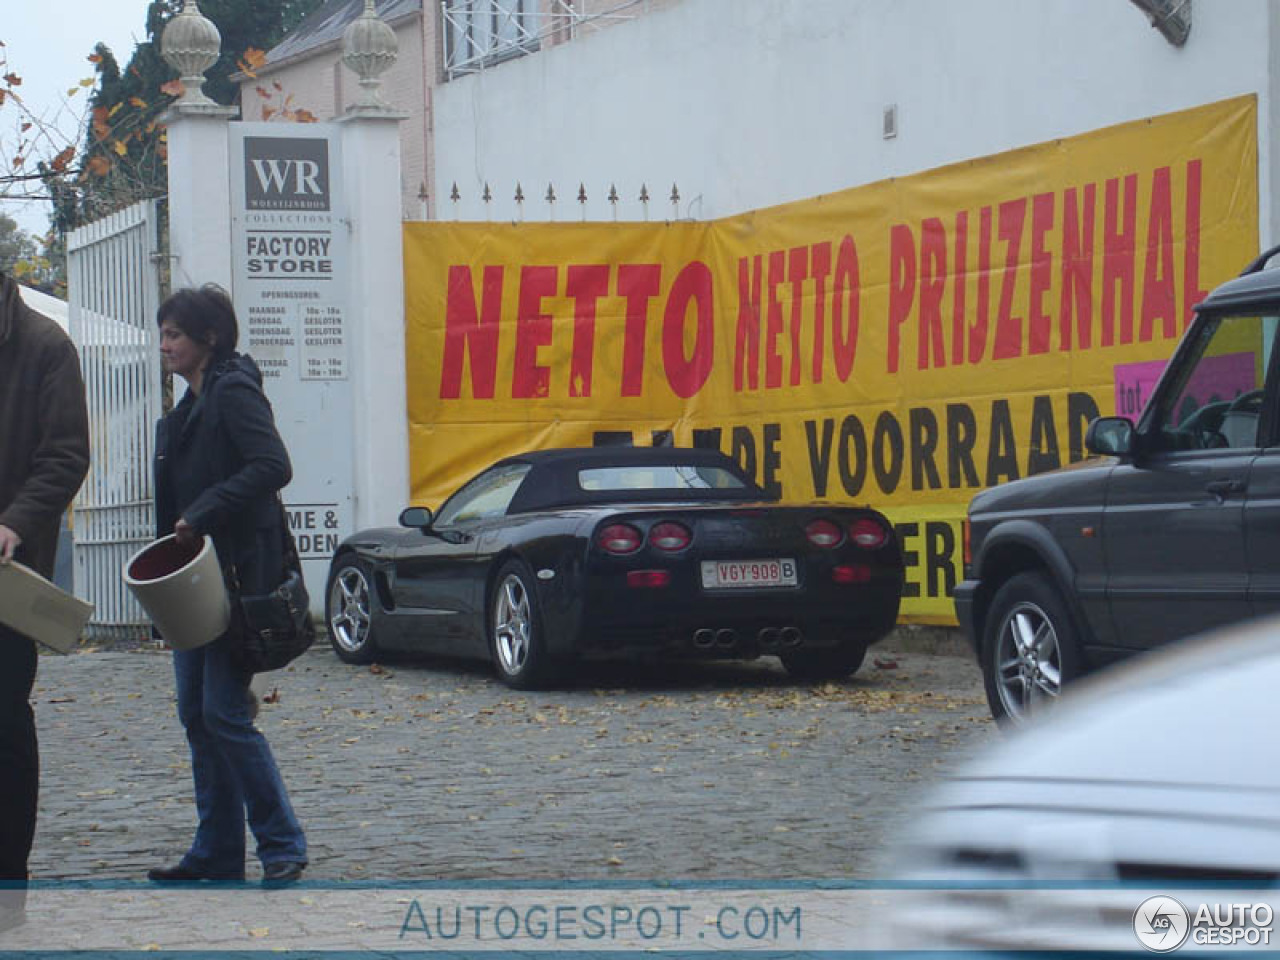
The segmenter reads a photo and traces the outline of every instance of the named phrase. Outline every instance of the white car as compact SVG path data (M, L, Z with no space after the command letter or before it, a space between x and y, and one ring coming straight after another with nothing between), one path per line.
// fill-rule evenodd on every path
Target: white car
M894 891L886 900L887 947L925 949L1138 949L1140 943L1154 950L1214 942L1200 911L1207 903L1266 901L1280 913L1280 767L1274 745L1280 722L1280 620L1266 620L1186 642L1117 667L1071 688L1049 712L999 740L961 768L927 798L889 862ZM1169 913L1154 897L1173 897L1188 913L1178 943L1172 943Z

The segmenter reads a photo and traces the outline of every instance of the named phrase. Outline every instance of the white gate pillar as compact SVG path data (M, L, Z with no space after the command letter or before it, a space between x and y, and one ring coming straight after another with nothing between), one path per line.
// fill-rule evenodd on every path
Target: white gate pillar
M354 423L354 528L394 524L400 510L408 505L409 483L404 296L398 116L349 115L341 118L344 183L352 219L350 239L351 280L349 305Z
M200 14L196 0L186 0L184 9L167 26L161 39L162 55L180 74L185 93L167 111L169 230L173 289L213 282L232 289L231 216L228 171L228 122L239 113L237 108L220 106L202 93L203 73L218 60L221 38L215 26Z
M375 15L373 0L366 0L364 13L344 33L344 63L360 77L362 96L337 122L341 125L344 186L351 218L350 248L351 274L349 305L353 398L354 528L394 524L400 510L408 505L409 478L404 299L399 122L407 115L391 109L380 97L378 76L396 59L395 33Z
M169 220L170 252L172 256L172 289L213 282L230 291L232 285L231 217L229 185L227 177L228 121L238 112L233 108L216 107L216 113L207 108L180 105L171 108L167 117L169 153L168 164Z

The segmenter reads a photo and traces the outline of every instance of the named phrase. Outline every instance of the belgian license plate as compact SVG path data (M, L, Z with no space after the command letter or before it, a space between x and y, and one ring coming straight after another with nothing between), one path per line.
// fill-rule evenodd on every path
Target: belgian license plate
M797 585L796 562L792 559L767 559L748 561L702 561L701 566L702 584L705 589L728 589L774 587L793 587Z

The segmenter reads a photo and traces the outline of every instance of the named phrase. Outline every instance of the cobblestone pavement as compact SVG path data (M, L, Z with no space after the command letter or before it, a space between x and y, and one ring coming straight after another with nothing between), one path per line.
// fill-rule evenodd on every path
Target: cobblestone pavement
M923 653L892 641L873 649L861 671L847 682L817 685L792 681L771 658L757 663L598 667L551 692L517 693L500 686L482 664L417 660L363 668L346 666L320 646L278 675L258 722L269 737L310 841L309 881L583 881L871 879L885 840L901 825L919 788L995 733L984 704L978 670L967 656ZM170 657L162 652L90 652L42 659L34 698L42 749L42 806L31 871L37 880L139 880L149 866L180 856L195 826L186 744L174 712Z

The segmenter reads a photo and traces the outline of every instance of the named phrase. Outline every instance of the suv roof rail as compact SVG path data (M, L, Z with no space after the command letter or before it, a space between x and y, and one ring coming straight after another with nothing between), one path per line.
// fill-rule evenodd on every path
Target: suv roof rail
M1253 261L1241 272L1240 276L1244 276L1259 272L1265 269L1270 259L1280 253L1280 245L1272 247L1261 254Z

